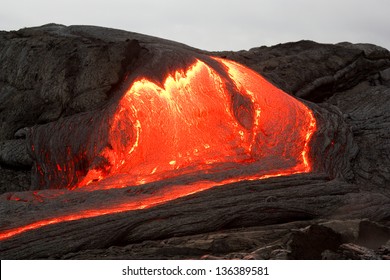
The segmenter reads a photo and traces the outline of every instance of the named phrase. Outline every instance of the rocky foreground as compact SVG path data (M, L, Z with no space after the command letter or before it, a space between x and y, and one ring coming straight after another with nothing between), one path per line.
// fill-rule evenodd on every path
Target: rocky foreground
M108 198L117 199L126 195L132 198L150 193L163 186L159 184L135 187L130 190L83 194L69 191L62 195L62 201L48 199L58 194L59 190L43 190L38 199L33 189L43 188L36 180L28 133L31 127L60 123L63 119L93 112L106 104L123 86L124 76L149 63L145 73L169 66L161 65L161 61L180 59L179 52L196 56L211 55L231 59L252 68L284 91L303 100L316 112L320 124L320 130L313 142L311 157L316 166L311 173L253 181L243 181L215 188L151 208L52 225L22 234L0 242L0 258L5 259L195 259L390 259L390 52L375 45L342 43L331 45L303 41L234 52L208 52L170 41L130 32L90 26L65 26L52 24L10 32L0 32L0 232L52 213L68 213L85 205L103 205Z

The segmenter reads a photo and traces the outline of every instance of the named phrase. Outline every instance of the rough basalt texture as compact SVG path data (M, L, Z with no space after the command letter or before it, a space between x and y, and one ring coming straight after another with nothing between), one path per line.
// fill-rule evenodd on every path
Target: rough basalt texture
M329 45L306 41L256 48L247 51L210 53L170 41L124 31L96 27L78 26L47 25L10 32L0 32L0 193L0 232L38 219L104 205L109 201L123 201L165 190L164 182L110 191L82 192L47 190L36 193L31 190L30 169L35 159L31 157L30 132L45 126L58 127L65 118L78 119L80 115L91 117L115 97L115 93L126 88L125 77L141 66L144 75L158 81L164 78L155 73L173 72L171 60L179 60L181 65L189 65L192 61L178 53L192 53L196 56L209 54L234 60L253 69L290 94L303 99L314 112L319 126L312 142L311 157L314 163L313 173L253 181L244 181L216 188L148 209L116 214L52 225L28 232L0 242L0 258L6 258L129 259L133 258L274 259L389 259L390 218L390 52L375 45L344 43ZM40 186L39 182L33 181L32 186Z

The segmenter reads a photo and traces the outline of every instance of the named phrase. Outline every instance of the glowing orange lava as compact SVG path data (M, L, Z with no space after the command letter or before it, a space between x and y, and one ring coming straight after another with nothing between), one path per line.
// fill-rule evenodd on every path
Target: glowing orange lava
M142 184L202 170L228 169L227 163L236 163L232 168L236 169L245 164L262 161L272 161L272 164L259 164L259 171L267 171L272 174L277 169L284 173L288 170L292 173L311 171L307 152L309 139L315 128L315 120L310 110L300 102L281 91L252 70L231 61L214 58L224 65L231 80L230 84L214 70L206 64L199 60L185 72L177 72L173 75L169 75L162 87L144 78L135 81L120 102L112 122L110 133L110 141L112 148L103 150L101 154L110 164L110 170L92 168L77 186L84 187L94 183L92 189L122 187ZM118 174L127 174L123 184L117 184L107 179ZM103 184L95 184L104 179L108 182ZM249 172L251 176L262 172ZM232 85L236 92L232 92Z
M309 156L309 142L316 129L316 122L312 112L305 105L274 86L258 74L244 66L226 59L212 58L221 67L217 70L199 59L186 71L178 71L167 77L164 83L160 85L142 77L135 80L116 106L115 113L110 122L109 138L110 148L105 148L98 152L98 156L104 159L108 164L96 167L89 167L87 174L73 187L88 191L100 189L121 188L183 176L194 176L190 183L170 186L149 196L143 196L134 201L127 202L101 209L91 209L68 215L43 219L18 228L6 230L0 233L0 241L24 232L53 224L148 208L218 186L243 180L252 180L312 171ZM55 164L58 172L67 173L66 162Z

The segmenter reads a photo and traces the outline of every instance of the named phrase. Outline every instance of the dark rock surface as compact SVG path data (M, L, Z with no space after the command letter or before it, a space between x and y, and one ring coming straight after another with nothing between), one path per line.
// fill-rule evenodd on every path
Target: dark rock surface
M0 32L0 193L0 232L36 220L104 204L107 200L124 201L164 190L166 185L157 183L134 188L92 193L51 190L43 190L39 198L30 190L29 175L33 160L26 151L26 138L30 127L48 124L54 126L66 117L92 113L107 103L123 85L124 76L145 63L144 73L158 80L163 77L154 76L155 68L171 70L171 64L160 62L178 59L184 65L190 62L183 53L196 56L210 54L235 60L257 71L288 93L308 101L321 125L315 137L311 156L316 165L313 173L255 181L244 181L198 193L157 207L52 225L22 234L0 242L0 258L127 259L193 258L216 259L389 259L390 251L390 52L375 45L344 43L329 45L306 41L252 49L248 51L211 53L166 40L118 30L85 26L46 25L12 32Z

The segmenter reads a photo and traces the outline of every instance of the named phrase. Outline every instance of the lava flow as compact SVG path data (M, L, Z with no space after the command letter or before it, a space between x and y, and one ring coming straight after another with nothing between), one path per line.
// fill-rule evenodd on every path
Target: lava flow
M0 240L9 238L26 231L43 227L47 225L128 211L148 208L214 187L243 180L252 180L299 173L310 172L312 167L309 156L309 142L316 129L316 122L311 110L302 103L274 86L258 74L244 66L226 59L212 58L210 63L198 60L185 71L177 71L167 77L162 85L142 77L136 79L117 104L108 108L104 116L109 115L109 129L105 141L109 144L97 149L101 136L91 136L90 146L77 144L77 150L71 142L65 144L63 154L88 154L83 164L84 172L82 173L74 168L75 164L66 157L44 153L51 148L40 142L33 150L37 160L36 167L44 181L54 178L68 188L80 191L92 191L101 189L122 188L167 180L178 181L166 186L163 191L140 197L135 201L125 202L100 209L88 209L67 215L52 217L33 222L25 226L0 232ZM47 145L57 142L47 139ZM80 155L71 155L74 159ZM181 178L185 179L183 184Z

